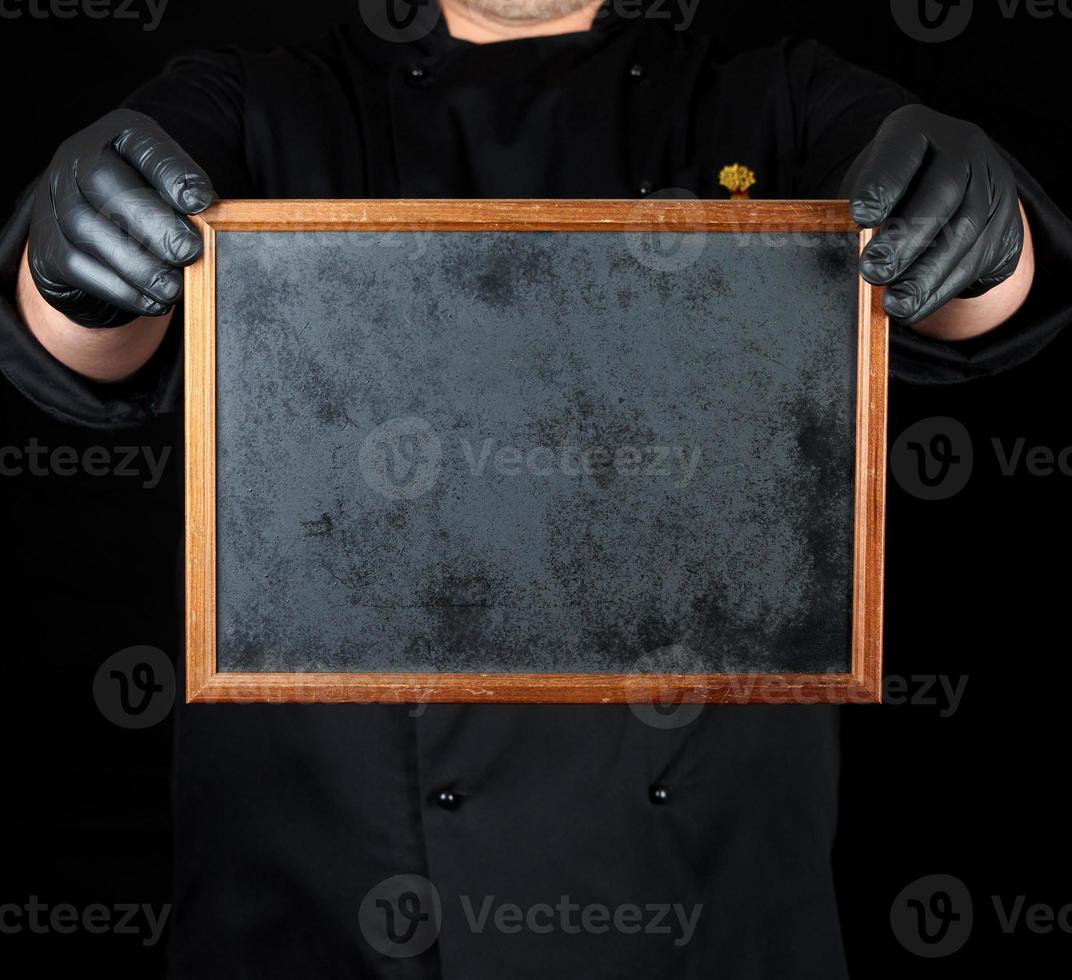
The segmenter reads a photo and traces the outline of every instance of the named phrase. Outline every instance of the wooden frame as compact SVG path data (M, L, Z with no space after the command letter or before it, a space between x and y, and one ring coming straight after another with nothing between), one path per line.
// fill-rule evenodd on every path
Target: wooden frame
M194 220L204 238L204 253L185 273L186 575L186 690L188 702L280 702L773 703L870 702L881 701L882 623L888 328L879 290L859 280L853 610L850 673L824 674L722 674L718 675L267 673L217 672L216 662L215 234L220 231L354 231L412 230L435 231L620 231L644 230L732 232L858 232L861 249L872 233L853 224L844 201L567 201L288 200L218 202Z

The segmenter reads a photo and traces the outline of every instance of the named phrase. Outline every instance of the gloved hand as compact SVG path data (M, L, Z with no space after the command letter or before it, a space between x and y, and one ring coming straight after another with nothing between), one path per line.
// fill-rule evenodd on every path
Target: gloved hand
M861 254L860 273L869 283L887 286L884 299L885 312L908 325L916 324L952 298L980 295L1014 274L1025 238L1015 179L1010 166L981 128L917 105L908 105L887 116L873 140L853 163L843 184L849 198L853 218L860 226L880 228Z
M214 192L207 174L150 118L140 113L122 109L110 113L62 143L34 191L27 263L37 288L48 303L74 321L88 327L115 327L142 315L162 315L178 300L182 289L181 267L193 262L203 250L199 234L183 215L196 214L210 205Z

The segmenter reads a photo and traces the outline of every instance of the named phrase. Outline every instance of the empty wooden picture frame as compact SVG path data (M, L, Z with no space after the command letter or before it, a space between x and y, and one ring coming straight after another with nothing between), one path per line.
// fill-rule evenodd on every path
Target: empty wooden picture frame
M353 702L796 703L880 700L888 326L878 291L857 277L856 258L871 234L853 224L844 201L640 201L220 201L197 218L205 253L185 274L186 686L190 702Z

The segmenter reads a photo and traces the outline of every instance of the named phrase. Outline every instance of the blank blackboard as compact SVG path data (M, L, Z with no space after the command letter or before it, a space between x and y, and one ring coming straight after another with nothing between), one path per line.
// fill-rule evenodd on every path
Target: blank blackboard
M878 685L886 330L876 298L855 272L863 234L837 203L635 202L221 202L201 216L207 251L187 279L187 579L188 695L191 700L360 700L621 701L653 698L751 701L874 698Z

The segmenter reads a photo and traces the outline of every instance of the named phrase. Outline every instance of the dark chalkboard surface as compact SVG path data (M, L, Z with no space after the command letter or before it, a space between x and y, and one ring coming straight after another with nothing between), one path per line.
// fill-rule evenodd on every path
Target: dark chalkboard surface
M190 696L208 700L367 699L508 700L570 700L629 700L672 678L697 699L763 700L749 678L793 692L841 697L851 688L873 695L866 676L879 639L862 636L861 497L857 454L883 425L856 398L880 347L884 401L885 325L872 316L873 297L855 275L861 235L831 204L575 202L509 205L403 202L328 204L225 202L203 217L212 234L199 293L196 269L188 286L189 418L215 422L192 434L191 484L214 470L214 487L192 495L212 510L213 554L199 553L198 517L192 523L195 578L212 562L211 586L192 590L194 633L213 649L191 651L200 671ZM197 343L211 331L214 381L201 369Z

